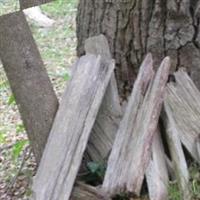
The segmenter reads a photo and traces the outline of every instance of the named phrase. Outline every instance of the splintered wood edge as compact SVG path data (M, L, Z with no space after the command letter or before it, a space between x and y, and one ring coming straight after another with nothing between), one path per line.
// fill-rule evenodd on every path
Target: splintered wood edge
M130 115L130 114L135 115L131 117L133 120L137 114L137 107L139 106L139 102L137 101L141 101L140 97L138 96L143 96L148 86L149 82L152 78L154 74L153 67L153 63L152 56L151 54L147 54L147 55L143 61L140 68L139 73L133 87L132 93L127 106L126 109L125 114L122 119L117 133L111 153L109 158L108 165L105 176L103 184L102 189L111 196L116 195L114 194L118 193L118 189L121 190L118 186L119 183L114 180L119 178L119 174L115 174L118 172L115 172L116 168L122 167L123 166L115 166L115 162L119 155L120 155L119 150L125 146L127 141L122 139L121 135L123 131L123 137L129 137L129 133L127 136L126 130L130 127L125 127L123 126L127 126L128 122L126 121L130 119ZM133 113L132 109L136 110ZM123 163L120 163L120 165L123 165Z
M105 162L112 147L117 129L117 124L119 124L122 114L116 80L114 72L113 72L103 100L90 138L87 149L87 152L94 161L101 162ZM108 42L104 35L100 34L100 35L88 38L85 42L85 48L86 54L102 55L102 62L111 62L111 55Z
M177 180L178 178L178 183L182 194L183 200L189 200L191 199L191 195L189 189L189 173L185 157L182 147L181 142L178 131L179 131L176 126L172 113L171 109L170 108L166 102L164 102L164 112L162 113L162 117L166 131L167 141L172 159L172 161L174 164L175 173Z

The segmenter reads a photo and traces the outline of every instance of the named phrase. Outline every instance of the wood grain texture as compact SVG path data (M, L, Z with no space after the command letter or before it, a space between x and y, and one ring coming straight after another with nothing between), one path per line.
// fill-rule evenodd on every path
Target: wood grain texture
M155 76L148 87L148 83L152 78L152 61L151 56L148 55L144 61L140 69L139 74L134 85L133 91L126 109L126 112L123 118L118 131L108 163L108 166L103 184L103 189L111 195L118 193L125 192L133 193L139 196L144 177L144 174L149 163L151 145L159 117L165 89L165 85L167 81L170 65L169 57L164 59Z
M199 155L198 151L198 147L200 144L199 138L200 136L200 122L199 124L200 118L200 92L196 87L193 82L184 70L185 69L181 69L175 73L175 82L176 83L172 82L167 85L167 94L165 100L165 104L167 104L172 112L172 116L176 124L181 141L190 153L195 160L200 163Z
M136 77L141 63L146 53L151 52L154 58L154 64L157 68L165 55L170 56L172 65L171 66L171 72L181 67L185 67L191 73L191 77L200 90L200 80L199 76L200 72L200 66L199 68L200 58L199 50L200 44L200 27L198 23L200 12L200 1L196 0L186 0L184 1L170 0L107 0L109 1L101 0L96 1L90 0L81 0L79 2L77 16L77 35L78 43L77 48L79 56L84 54L84 42L86 38L103 33L108 40L112 55L116 62L116 78L118 82L120 96L125 94L130 91L132 84Z
M132 133L132 129L134 125L136 118L137 113L142 100L143 100L144 96L143 96L145 92L149 82L153 76L152 56L149 54L145 59L141 66L138 76L134 85L133 91L128 104L123 118L120 124L109 159L104 181L103 184L103 190L104 190L111 195L122 192L123 188L125 188L121 186L125 184L123 184L121 179L125 176L127 160L130 159L126 149L129 144ZM126 159L124 159L126 155Z
M93 126L99 109L104 95L114 69L114 65L113 61L105 64L101 60L100 56L97 57L93 55L86 55L77 61L72 78L68 84L59 107L43 156L33 185L33 189L34 199L45 200L68 200L70 196L82 159Z
M105 94L92 131L87 148L87 151L92 160L99 162L105 162L111 150L119 124L121 119L122 113L119 98L117 86L115 77L114 73L113 73ZM105 63L111 60L111 56L107 40L104 35L100 35L89 38L85 41L85 49L87 54L101 55Z
M162 116L165 125L167 140L171 156L175 171L176 178L177 178L180 189L182 195L182 199L185 200L190 200L191 196L189 188L189 173L186 161L182 147L180 139L180 136L179 129L177 129L177 125L174 119L172 110L171 110L169 106L165 101L164 106L165 112Z
M20 10L21 10L32 7L41 5L47 3L51 2L52 1L56 1L54 0L19 0L20 4Z
M147 182L149 195L150 200L168 200L168 190L169 182L168 171L166 163L164 148L162 142L160 131L157 129L153 139L152 148L152 153L150 161L145 174Z
M102 194L101 193L99 189L100 188L97 188L87 185L83 183L77 182L72 192L72 194L70 200L111 200L110 198L106 197Z
M0 17L0 56L13 93L14 95L31 144L38 164L39 162L43 151L57 110L58 102L54 91L48 76L39 52L27 22L23 13L24 12L16 12L16 13L5 15Z

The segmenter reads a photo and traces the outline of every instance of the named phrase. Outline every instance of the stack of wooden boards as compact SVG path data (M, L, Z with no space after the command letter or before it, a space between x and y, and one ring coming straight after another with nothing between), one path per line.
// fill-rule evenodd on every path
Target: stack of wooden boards
M126 193L131 196L140 195L142 186L146 177L150 200L168 200L168 185L170 176L176 176L182 192L183 200L190 200L188 168L182 146L183 144L196 162L200 163L200 137L199 133L200 107L200 94L185 71L180 70L174 74L174 82L167 83L170 67L170 60L167 56L158 68L157 72L154 71L152 57L149 53L142 63L129 100L123 112L121 108L114 72L114 61L111 56L106 38L102 35L87 39L85 45L86 55L77 60L73 68L73 74L67 86L59 106L58 102L29 29L21 12L9 16L1 17L0 26L5 28L0 30L0 56L12 88L29 137L32 143L39 166L33 185L33 200L66 200L70 199L77 200L92 200L109 199L120 193ZM76 181L83 158L87 154L95 162L107 162L107 167L102 185L96 188ZM15 33L8 28L7 23L15 27ZM162 120L162 129L158 122L160 115ZM47 143L43 153L43 148L48 137ZM39 144L37 142L40 137L42 138ZM40 135L47 135L45 139Z
M190 200L189 181L187 166L181 143L183 143L197 162L199 162L199 134L196 120L200 117L199 113L195 112L197 108L198 101L191 103L193 97L200 95L194 85L185 72L181 70L175 73L175 83L171 82L166 85L168 78L170 66L170 58L165 58L158 69L156 73L154 73L152 56L148 53L141 66L137 78L134 84L133 90L126 108L124 114L121 113L115 78L113 72L114 66L105 37L101 36L91 38L86 41L85 49L88 55L81 57L75 66L73 76L67 87L59 108L33 185L33 190L35 193L35 199L60 199L80 199L74 197L73 187L84 155L85 150L91 156L92 160L100 162L104 161L109 156L104 180L102 185L91 199L109 199L117 194L126 193L139 196L145 176L146 176L150 200L163 200L168 199L168 191L169 175L168 168L171 166L179 181L183 199ZM164 105L162 117L166 129L165 133L170 151L171 161L166 154L158 122L164 101ZM100 54L101 58L90 54ZM188 122L182 126L184 119ZM192 130L192 136L188 129ZM191 94L187 95L189 89Z

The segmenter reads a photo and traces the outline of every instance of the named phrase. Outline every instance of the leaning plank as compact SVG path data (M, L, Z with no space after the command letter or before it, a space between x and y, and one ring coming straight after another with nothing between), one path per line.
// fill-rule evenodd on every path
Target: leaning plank
M164 148L162 142L160 133L158 129L157 130L154 136L152 146L152 153L150 161L145 174L146 174L146 176L148 187L149 194L150 200L167 200L168 198L168 186L169 182L168 171L166 163L165 156Z
M143 181L145 172L149 162L150 156L150 150L152 141L157 125L163 99L163 96L170 66L169 58L165 58L160 67L154 79L149 86L144 99L143 98L148 81L152 78L152 59L148 56L145 60L141 68L137 79L123 119L118 131L108 163L108 166L103 184L103 189L111 195L122 192L127 192L139 195Z
M136 115L137 113L142 100L143 100L143 96L149 83L149 82L153 76L153 67L152 65L153 63L151 54L148 54L142 64L137 78L134 87L133 91L126 109L126 111L122 120L119 127L114 143L111 154L109 158L108 165L106 172L105 177L103 184L103 190L112 195L117 194L115 193L120 193L122 189L122 184L121 180L122 172L125 171L125 167L127 160L123 160L126 154L128 155L126 151L127 145L129 143L132 132L132 128L135 122Z
M72 192L72 194L70 200L109 200L111 199L106 197L102 194L101 194L99 189L85 184L83 183L77 182Z
M197 150L198 158L200 161L200 135L196 142Z
M24 16L23 12L16 12L16 13L5 15L0 17L0 57L1 59L14 95L25 126L38 164L39 162L51 128L58 105L57 99L46 71L39 52L35 43L28 25Z
M121 118L122 113L119 98L117 86L115 77L114 73L113 73L105 94L95 123L91 134L87 148L87 151L92 160L99 162L104 162L108 156L111 150L115 137ZM101 55L103 59L107 62L107 61L111 60L111 55L109 50L109 46L106 38L104 35L100 35L89 38L85 41L85 49L87 54Z
M167 96L165 101L170 107L172 111L173 109L173 116L175 121L177 125L177 128L179 131L181 141L196 161L200 163L200 161L198 153L198 146L200 145L200 141L198 139L200 136L200 122L199 124L200 118L200 93L196 87L193 82L187 74L183 69L180 69L179 71L175 73L175 79L176 83L171 82L167 86Z
M163 119L166 131L167 140L171 156L173 164L174 164L175 171L176 177L177 177L183 200L190 200L191 198L189 188L189 174L187 165L185 157L183 151L180 139L180 136L179 129L177 129L177 125L175 121L173 116L173 112L167 103L165 101L164 105L165 113L163 113L162 118Z
M20 8L21 10L32 7L41 5L47 3L52 2L50 1L55 1L53 0L19 0L20 4Z
M143 180L143 176L148 165L150 157L151 152L149 151L157 125L163 101L164 91L165 93L165 88L168 77L170 66L170 60L167 56L162 62L156 74L151 86L149 87L149 91L147 91L143 104L137 117L133 134L133 149L132 160L129 165L130 169L130 174L127 174L127 177L133 177L128 179L127 190L139 195L141 188ZM144 124L142 122L143 120Z
M101 103L114 68L113 61L107 64L101 62L100 56L97 57L93 55L86 55L79 60L76 64L73 76L67 87L59 107L48 141L33 185L33 190L34 198L38 200L51 200L55 199L64 200L68 200L70 196L82 159L89 137L92 128L94 123Z

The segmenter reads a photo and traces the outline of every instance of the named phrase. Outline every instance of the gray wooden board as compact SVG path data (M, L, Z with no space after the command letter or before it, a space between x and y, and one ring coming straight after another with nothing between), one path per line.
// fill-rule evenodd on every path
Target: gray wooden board
M100 188L96 188L88 185L79 182L75 184L70 200L112 200L109 198L104 196L104 194L101 194L100 190L98 189Z
M82 159L85 149L101 103L107 87L114 69L114 62L105 63L101 62L100 56L97 57L93 55L87 55L80 58L76 64L74 72L72 77L68 84L61 101L46 147L38 170L33 185L33 189L34 199L39 200L68 200L70 196Z
M39 162L44 148L57 110L58 102L45 68L29 27L24 15L23 12L16 12L16 13L5 15L0 17L0 56L12 90L14 95L25 126L38 164Z
M87 151L92 160L99 162L103 162L107 159L112 147L122 114L121 109L118 92L116 81L114 73L113 73L105 94L92 131L87 148ZM87 54L101 55L105 63L111 60L111 55L109 50L109 46L107 40L104 35L100 35L89 38L85 41L85 49Z
M20 4L20 8L21 10L32 7L41 5L47 3L54 1L56 0L19 0Z
M200 138L200 122L199 124L200 118L200 92L196 87L193 82L184 70L185 69L181 69L175 73L175 83L173 82L168 83L167 88L167 94L165 99L165 103L169 106L169 108L172 112L172 116L177 126L178 131L181 141L190 153L195 160L200 163L199 155L198 151L198 147L200 144L199 136Z
M152 79L152 58L148 55L144 61L139 71L139 74L134 85L133 91L128 103L125 114L120 124L112 150L111 154L108 161L108 165L103 184L103 190L111 195L115 195L116 193L127 192L133 193L139 196L145 173L148 166L151 154L150 150L155 130L156 130L164 95L165 87L168 77L170 62L169 58L165 58L161 64L153 80ZM150 86L147 85L151 79Z
M124 161L124 156L128 155L126 149L132 133L132 128L134 125L137 112L142 99L143 99L143 95L146 90L147 86L152 78L154 73L152 64L153 64L151 55L148 55L143 62L141 67L133 89L132 94L130 98L124 115L119 127L109 159L107 168L102 188L106 192L110 194L111 196L117 193L123 192L124 186L122 186L121 178L123 171L127 171L126 170L125 166L129 157L127 156Z
M189 186L189 173L186 161L182 147L180 139L180 136L179 129L177 129L177 125L173 117L173 113L168 104L165 101L164 106L164 111L162 115L162 119L163 119L166 131L167 140L173 165L174 165L175 174L179 185L183 200L190 200L191 196Z
M162 142L161 135L159 129L157 129L153 139L152 148L152 153L150 161L145 174L146 176L147 183L148 187L149 195L150 200L168 200L168 190L169 182L168 171L166 163L164 148Z

